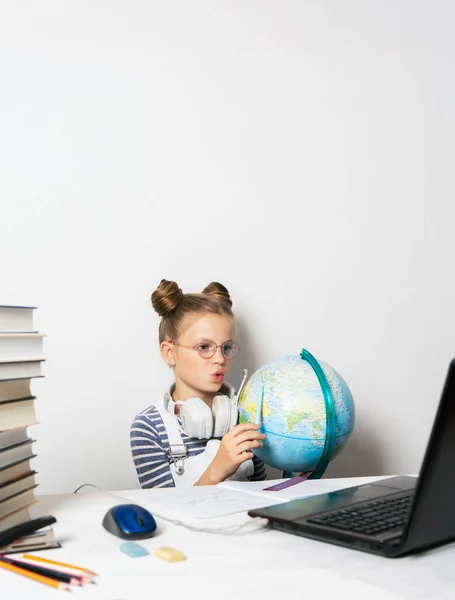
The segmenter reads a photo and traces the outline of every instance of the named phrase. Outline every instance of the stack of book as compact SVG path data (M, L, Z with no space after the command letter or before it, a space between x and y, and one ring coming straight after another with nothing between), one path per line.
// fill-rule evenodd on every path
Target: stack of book
M29 436L28 427L36 423L35 404L36 399L32 392L32 379L42 377L43 347L43 335L36 331L33 325L35 307L30 307L0 306L0 541L3 533L11 528L32 520L29 509L35 503L36 473L33 469L33 444L34 440ZM37 535L46 544L52 536L52 532L47 531ZM0 548L3 553L5 548Z

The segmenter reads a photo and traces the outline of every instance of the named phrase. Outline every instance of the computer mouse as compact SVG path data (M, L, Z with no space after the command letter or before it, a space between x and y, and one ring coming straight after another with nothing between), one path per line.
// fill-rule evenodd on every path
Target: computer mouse
M108 510L103 520L102 524L107 531L120 538L128 540L137 540L149 538L155 534L157 526L154 518L148 510L138 505L132 504L122 504L115 506Z

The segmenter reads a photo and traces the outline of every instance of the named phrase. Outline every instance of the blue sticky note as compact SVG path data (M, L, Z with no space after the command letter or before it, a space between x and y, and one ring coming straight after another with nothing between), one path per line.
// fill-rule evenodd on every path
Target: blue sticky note
M137 557L144 556L149 554L146 548L134 542L126 542L121 544L120 550L124 553L131 557Z

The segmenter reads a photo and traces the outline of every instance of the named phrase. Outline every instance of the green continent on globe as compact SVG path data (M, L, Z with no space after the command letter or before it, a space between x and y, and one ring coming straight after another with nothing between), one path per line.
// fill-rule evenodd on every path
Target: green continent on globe
M326 412L324 398L319 380L310 364L298 355L289 355L274 360L264 365L252 374L241 394L239 401L239 423L255 422L262 397L262 409L260 415L261 429L266 435L263 448L254 451L256 455L268 465L287 472L313 471L320 460L325 443L326 429ZM318 361L327 379L334 402L336 429L334 446L331 459L338 455L345 445L354 427L355 411L352 395L346 383L339 373L325 363Z

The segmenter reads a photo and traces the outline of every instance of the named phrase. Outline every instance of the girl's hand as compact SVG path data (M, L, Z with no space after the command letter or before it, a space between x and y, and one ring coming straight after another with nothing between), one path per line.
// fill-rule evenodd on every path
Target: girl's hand
M253 454L252 449L262 447L265 434L258 432L260 425L247 423L237 425L226 434L222 439L216 455L212 462L196 484L199 485L216 485L235 473L241 463L253 458Z

